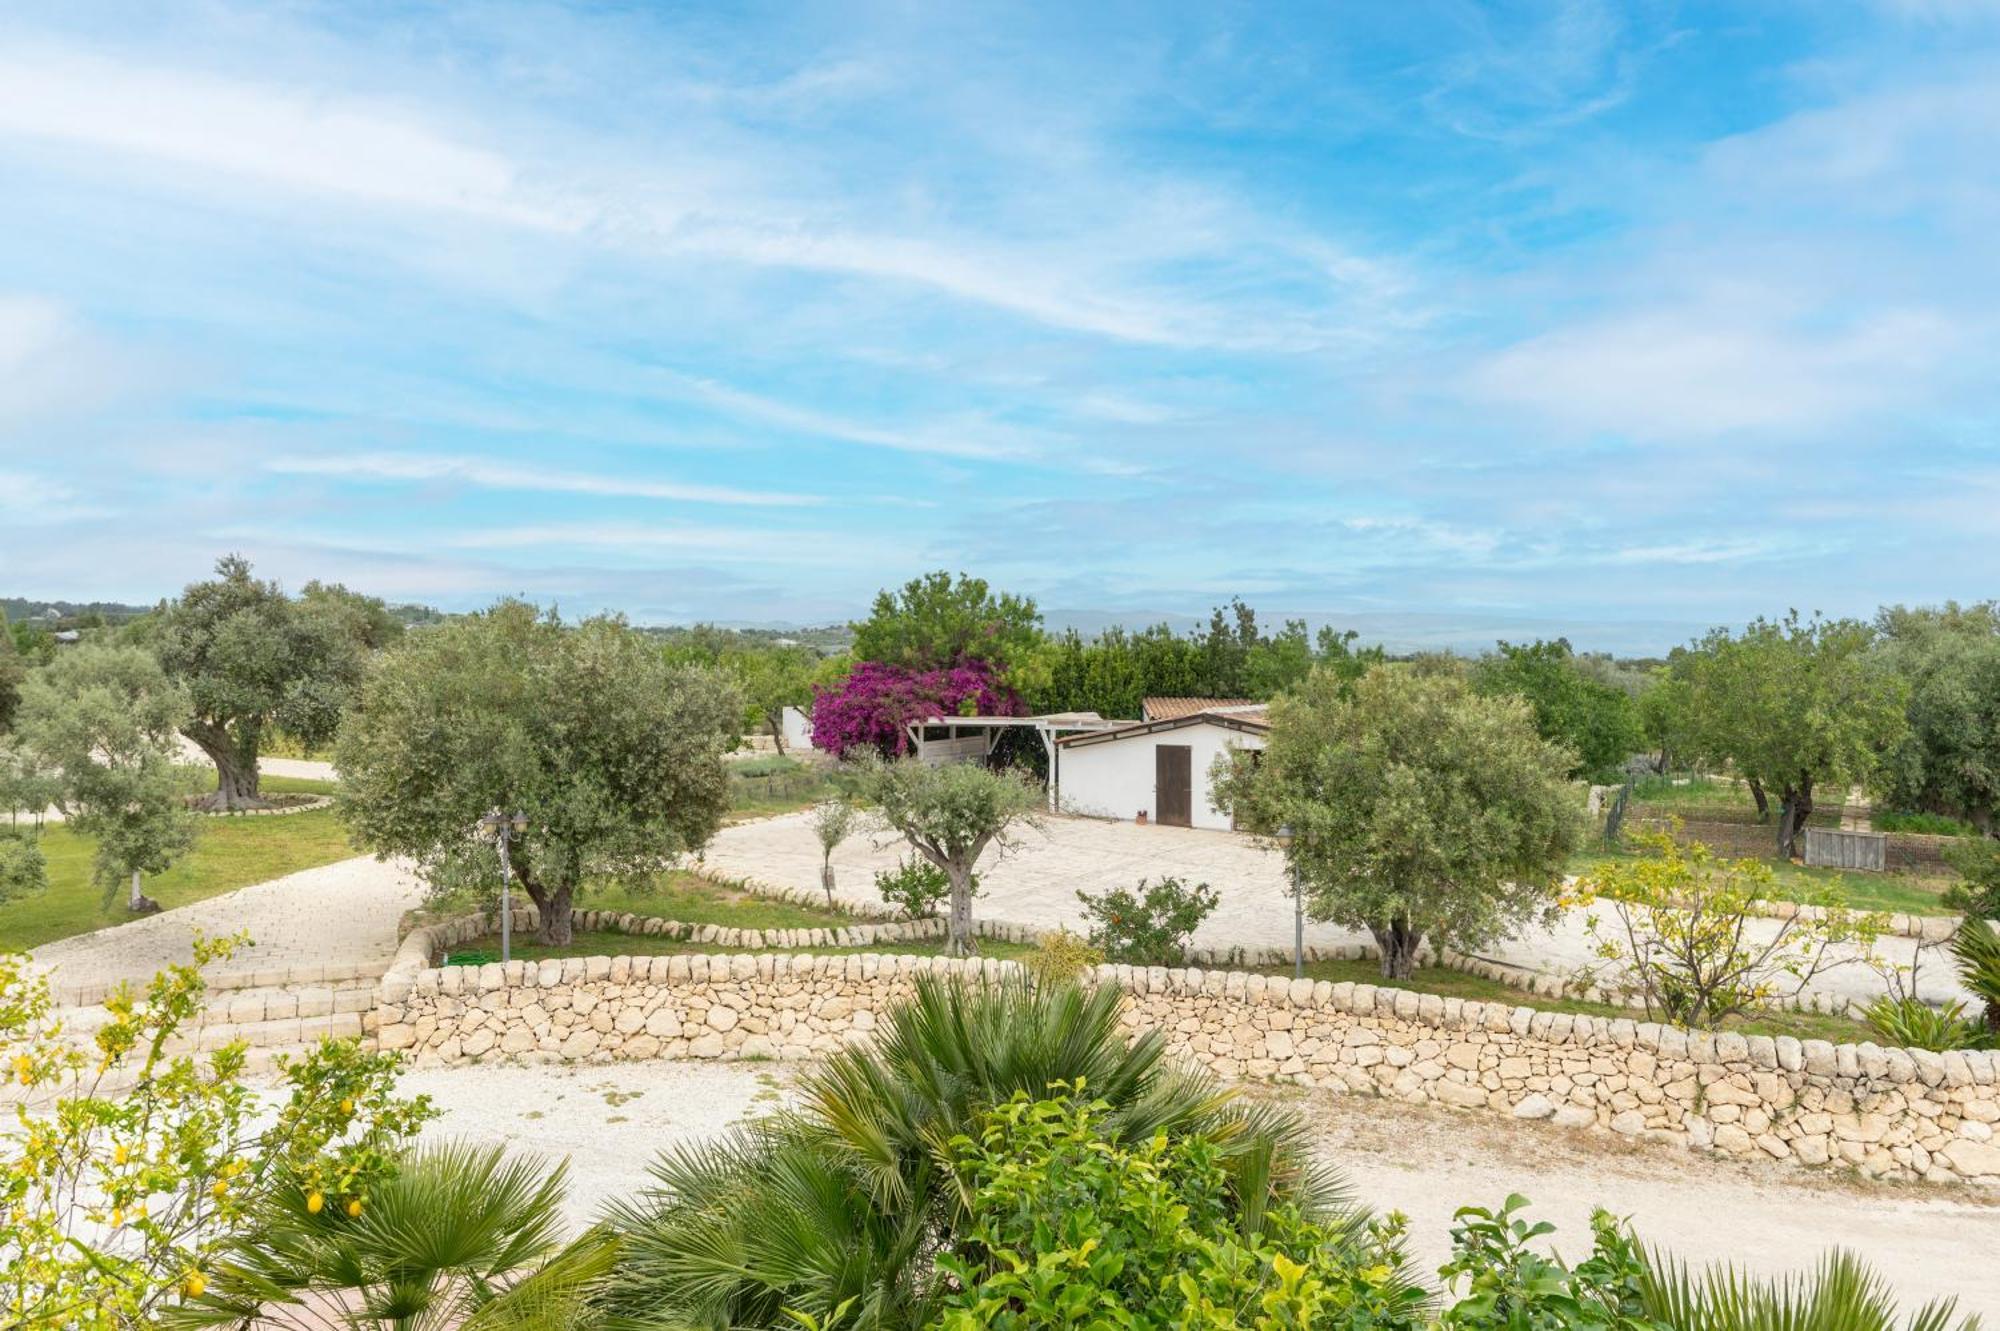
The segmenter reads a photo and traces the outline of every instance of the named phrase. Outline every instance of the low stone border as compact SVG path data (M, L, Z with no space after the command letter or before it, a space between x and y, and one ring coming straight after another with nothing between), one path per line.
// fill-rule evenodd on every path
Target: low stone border
M279 807L255 809L194 810L199 816L221 818L266 817L291 815L330 807L335 802L332 794L310 795L305 801Z
M765 948L858 947L887 942L909 942L941 938L947 932L942 918L873 922L830 928L749 930L681 922L629 913L577 910L574 927L578 930L664 936L721 947L756 949ZM1424 946L1418 956L1424 966L1454 970L1502 983L1535 996L1593 1002L1643 1012L1643 1000L1627 993L1479 956ZM430 923L408 933L389 972L405 980L437 962L452 944L498 931L498 912L489 912ZM1288 967L1295 963L1290 949L1242 948L1192 950L1185 959L1190 967L1249 970ZM1040 926L979 918L973 924L977 937L1034 945L1054 932ZM1370 942L1306 946L1305 962L1379 960L1379 949ZM1784 1010L1843 1015L1855 1006L1850 999L1815 993L1792 1001ZM517 935L540 927L537 909L529 905L515 908L513 928ZM785 891L750 879L734 884L751 894L776 898ZM781 898L824 906L823 897L791 890Z
M1931 916L1889 912L1879 912L1887 917L1886 933L1929 943L1940 943L1949 939L1961 925L1962 917L1954 915ZM1760 900L1758 913L1768 918L1817 920L1824 918L1827 912L1821 907L1781 900ZM1868 914L1873 913L1850 907L1850 913Z

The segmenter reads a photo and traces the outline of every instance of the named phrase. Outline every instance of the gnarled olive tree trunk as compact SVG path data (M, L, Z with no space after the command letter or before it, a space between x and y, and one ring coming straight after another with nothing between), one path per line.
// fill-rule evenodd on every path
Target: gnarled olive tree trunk
M1422 930L1413 926L1408 918L1399 916L1383 924L1370 925L1370 930L1380 951L1380 972L1384 978L1405 979L1412 977L1416 968L1417 953L1423 937Z
M1777 840L1777 852L1780 858L1791 859L1798 855L1798 840L1814 809L1813 782L1809 776L1802 776L1796 786L1788 786L1782 794Z
M970 867L948 863L944 866L950 885L950 901L948 921L948 950L951 956L964 957L975 955L978 950L972 913L972 876Z
M226 727L198 721L185 727L182 733L199 747L215 767L217 775L217 790L197 802L196 807L212 811L226 811L267 807L260 796L257 760L258 738L254 729L246 726L233 736Z
M547 946L565 946L573 941L574 886L566 884L546 888L524 878L523 885L537 908L539 924L536 941Z

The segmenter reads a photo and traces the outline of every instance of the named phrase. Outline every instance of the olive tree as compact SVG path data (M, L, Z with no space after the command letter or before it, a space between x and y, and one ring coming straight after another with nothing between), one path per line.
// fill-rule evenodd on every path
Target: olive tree
M929 765L913 758L890 762L871 759L861 767L860 791L881 819L925 858L944 872L949 882L948 946L952 955L967 956L977 951L971 912L975 867L989 847L1005 847L1016 830L1038 825L1043 793L1033 782L1013 770L995 771L973 764Z
M91 643L64 652L25 683L18 719L19 740L55 778L56 802L77 832L95 840L94 876L108 897L129 878L129 908L137 914L159 908L141 893L142 874L162 872L194 843L195 818L187 807L176 767L176 731L186 716L189 700L150 654L138 647Z
M367 610L380 605L336 587L314 586L311 598L294 602L273 582L255 579L246 560L234 554L217 561L215 579L187 586L179 600L166 604L146 631L164 667L187 691L192 704L181 731L216 765L217 789L205 803L218 810L260 807L258 757L264 734L275 726L310 746L331 740L365 659L369 636L377 627Z
M1970 820L1986 836L2000 835L2000 607L1989 603L1965 608L1950 604L1940 609L1885 608L1877 617L1884 636L1882 652L1890 668L1909 685L1907 733L1886 753L1880 785L1892 807L1946 813Z
M1517 697L1482 695L1460 676L1377 667L1352 684L1320 669L1270 706L1268 743L1257 763L1227 756L1215 765L1215 801L1245 826L1269 835L1290 828L1285 854L1314 918L1369 930L1378 944L1384 977L1407 978L1423 942L1467 951L1530 922L1553 920L1566 861L1583 836L1581 798L1564 777L1576 764L1574 752L1540 737L1528 705Z
M809 705L812 697L813 657L801 648L776 646L728 659L740 679L752 721L769 734L778 753L783 756L786 749L784 714L787 707Z
M1781 799L1775 846L1780 857L1794 857L1799 833L1812 815L1819 786L1841 786L1873 776L1882 754L1905 734L1907 686L1874 648L1875 634L1868 626L1852 620L1801 619L1795 611L1779 621L1758 619L1738 635L1716 629L1688 657L1689 702L1705 751L1728 760L1740 775Z
M525 814L528 828L511 839L511 876L538 907L543 944L569 943L575 897L593 878L644 885L707 842L719 828L728 803L728 779L721 756L734 742L743 704L732 682L712 669L669 665L652 645L617 619L593 619L571 628L523 603L503 602L492 610L417 633L373 664L341 733L335 757L343 779L336 805L358 842L379 855L411 856L436 892L498 884L498 856L473 832L479 819L494 811Z
M862 812L844 798L834 798L821 801L809 812L808 820L822 851L821 885L826 894L829 906L833 905L836 882L830 855L863 823Z

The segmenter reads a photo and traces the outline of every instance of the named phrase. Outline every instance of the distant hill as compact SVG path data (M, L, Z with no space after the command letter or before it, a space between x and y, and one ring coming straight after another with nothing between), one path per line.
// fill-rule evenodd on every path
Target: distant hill
M0 608L9 623L33 622L52 628L74 627L81 623L119 623L149 612L155 607L111 602L80 603L58 600L53 601L30 598L0 597Z
M122 623L151 612L157 606L107 602L76 602L17 597L0 597L0 608L9 623L31 622L54 629ZM413 603L387 605L387 612L405 626L441 623L451 616L432 607Z
M1464 613L1389 612L1346 613L1318 610L1282 610L1256 605L1258 626L1273 631L1291 619L1303 619L1313 633L1323 626L1356 631L1360 646L1380 645L1392 656L1444 651L1475 655L1493 650L1498 640L1521 642L1566 637L1579 652L1604 652L1620 658L1651 659L1704 633L1711 626L1690 621L1585 621L1502 615L1480 616ZM1072 628L1088 639L1116 624L1134 630L1164 623L1179 634L1206 627L1209 617L1178 613L1046 609L1044 625L1055 634Z

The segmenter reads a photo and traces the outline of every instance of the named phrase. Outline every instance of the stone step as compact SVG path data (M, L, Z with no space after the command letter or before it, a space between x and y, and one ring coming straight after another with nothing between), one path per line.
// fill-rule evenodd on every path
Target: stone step
M377 983L372 980L348 980L338 984L275 988L246 988L211 992L197 1029L231 1027L249 1032L266 1025L298 1027L301 1022L314 1022L333 1017L352 1018L339 1023L344 1030L352 1024L352 1034L359 1034L358 1017L375 1004ZM63 1009L57 1012L66 1030L78 1036L90 1036L112 1019L109 1011L103 1005ZM246 1034L254 1045L273 1042Z
M296 989L312 987L341 987L357 983L372 983L388 970L389 961L224 971L204 975L207 990L212 997L253 989ZM71 987L55 983L51 993L58 1005L66 1007L101 1007L116 986L113 982ZM148 977L137 977L129 982L135 991L142 991Z

